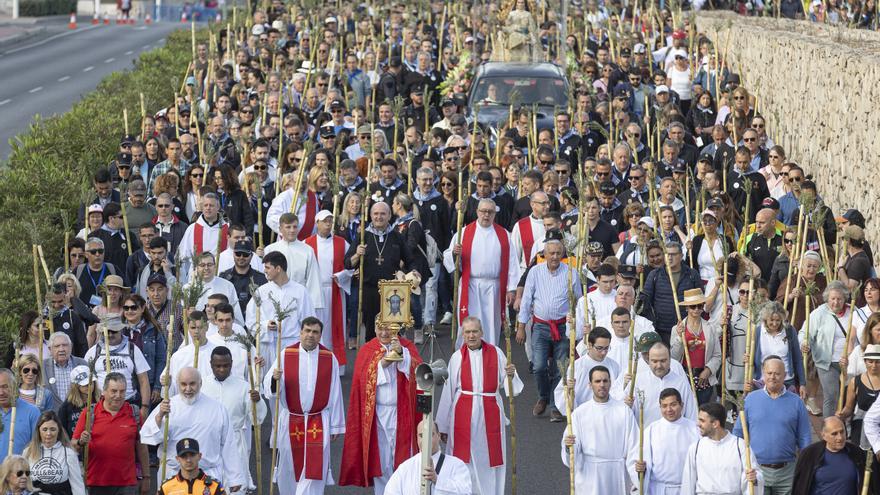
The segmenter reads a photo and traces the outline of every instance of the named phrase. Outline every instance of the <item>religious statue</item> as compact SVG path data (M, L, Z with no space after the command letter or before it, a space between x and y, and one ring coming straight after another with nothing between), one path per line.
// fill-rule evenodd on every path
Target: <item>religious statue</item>
M526 0L510 0L502 9L499 18L502 24L499 43L502 51L494 58L509 62L537 62L541 60L541 47L538 37L538 28L536 20L533 14L534 10L534 3Z

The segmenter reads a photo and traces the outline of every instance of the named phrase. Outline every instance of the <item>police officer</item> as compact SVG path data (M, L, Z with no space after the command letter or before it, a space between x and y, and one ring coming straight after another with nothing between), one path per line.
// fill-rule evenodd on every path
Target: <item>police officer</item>
M199 444L195 439L185 438L177 442L177 454L176 458L180 468L176 475L163 482L159 490L159 495L225 495L225 491L218 480L214 480L198 467L202 456L199 450Z
M424 101L424 88L422 84L416 84L410 88L410 98L411 104L406 106L402 112L406 128L413 126L420 130L426 129L425 121L426 113ZM428 128L440 120L440 116L436 108L429 108L427 116L428 118Z

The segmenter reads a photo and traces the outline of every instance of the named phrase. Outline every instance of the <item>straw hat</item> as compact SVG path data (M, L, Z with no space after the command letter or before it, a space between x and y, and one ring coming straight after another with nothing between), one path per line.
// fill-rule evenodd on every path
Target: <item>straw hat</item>
M683 306L696 306L704 304L707 300L703 293L701 289L696 288L694 289L689 289L684 291L684 297L680 304Z
M130 290L130 288L125 286L123 280L120 276L116 275L108 275L105 277L104 284L107 287L115 287L119 288L123 290Z
M867 345L864 352L863 359L880 360L880 345L874 344L871 345Z

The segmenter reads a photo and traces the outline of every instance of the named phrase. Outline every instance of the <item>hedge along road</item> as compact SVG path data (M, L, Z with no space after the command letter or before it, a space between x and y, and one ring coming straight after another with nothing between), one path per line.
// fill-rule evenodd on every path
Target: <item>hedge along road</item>
M158 23L150 25L81 25L76 31L67 31L41 39L31 39L20 44L0 49L0 77L4 81L0 88L0 162L5 162L11 151L9 140L26 130L36 114L46 117L66 112L84 95L95 89L99 82L111 72L132 68L132 61L143 52L161 45L169 33L186 26L179 23ZM130 107L130 125L138 126L139 121L138 102Z

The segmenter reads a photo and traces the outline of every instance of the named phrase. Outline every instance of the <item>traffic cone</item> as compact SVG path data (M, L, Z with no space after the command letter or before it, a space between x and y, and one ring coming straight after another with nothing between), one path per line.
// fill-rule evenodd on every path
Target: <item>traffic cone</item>
M149 13L147 13L145 19L145 24L150 25L152 21L151 16Z
M105 25L109 25L110 23L109 16L107 12L105 12L103 18L103 24Z
M96 25L100 24L100 21L99 16L97 12L95 12L92 19L92 25Z
M76 14L75 12L71 13L69 23L69 29L77 29Z

